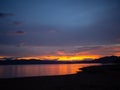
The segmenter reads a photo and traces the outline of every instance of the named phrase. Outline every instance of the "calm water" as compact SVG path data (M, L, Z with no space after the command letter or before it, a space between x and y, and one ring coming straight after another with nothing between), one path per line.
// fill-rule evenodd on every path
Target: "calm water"
M38 76L45 76L58 75L73 74L77 72L79 68L82 68L87 66L100 65L98 64L45 64L43 65L1 65L0 68L0 78L6 78L19 77L23 77Z

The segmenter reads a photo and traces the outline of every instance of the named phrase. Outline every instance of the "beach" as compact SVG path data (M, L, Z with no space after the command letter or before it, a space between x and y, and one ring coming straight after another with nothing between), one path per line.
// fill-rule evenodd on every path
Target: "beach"
M108 90L120 90L120 66L118 65L106 65L102 66L94 66L83 68L83 71L75 74L67 75L49 76L34 77L14 78L4 79L0 79L0 86L1 90L34 90ZM34 74L34 71L33 72Z

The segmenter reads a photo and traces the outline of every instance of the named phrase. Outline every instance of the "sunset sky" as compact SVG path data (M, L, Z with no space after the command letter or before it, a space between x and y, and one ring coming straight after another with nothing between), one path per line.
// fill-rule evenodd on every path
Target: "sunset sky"
M30 58L43 59L48 59L69 60L80 60L88 58L96 58L104 56L115 55L120 56L120 0L0 0L0 58L5 57L16 57L30 59Z

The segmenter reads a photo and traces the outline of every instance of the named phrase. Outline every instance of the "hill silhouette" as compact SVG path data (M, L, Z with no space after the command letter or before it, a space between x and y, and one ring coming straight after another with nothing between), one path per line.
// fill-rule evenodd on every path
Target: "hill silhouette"
M104 63L102 64L107 63L114 63L119 64L120 62L120 57L118 56L104 56L106 57L102 57L98 59L95 59L94 62L100 63Z
M77 60L73 61L65 61L51 60L38 60L34 59L26 60L23 59L23 60L14 59L14 60L11 58L7 58L4 60L0 60L0 65L10 65L25 64L65 64L80 63L97 63L108 64L112 63L113 65L113 63L118 64L120 64L120 57L118 56L104 56L106 57L102 57L94 60L84 60L80 61L82 60L78 61L79 60L75 61Z

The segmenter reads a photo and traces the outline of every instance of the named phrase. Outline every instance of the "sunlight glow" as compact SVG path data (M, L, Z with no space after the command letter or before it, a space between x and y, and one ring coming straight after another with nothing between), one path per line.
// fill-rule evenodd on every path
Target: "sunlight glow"
M91 56L43 56L29 57L23 57L18 59L27 59L25 60L35 59L40 60L38 59L43 60L78 60L91 59L99 58L99 56L98 55L95 55Z

